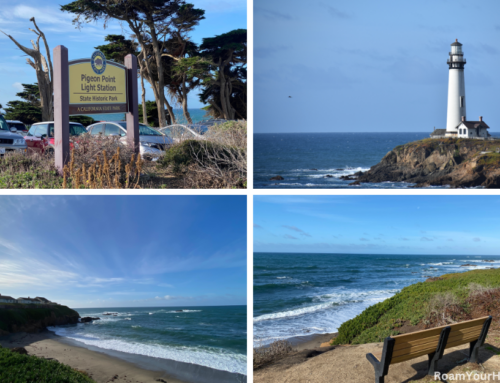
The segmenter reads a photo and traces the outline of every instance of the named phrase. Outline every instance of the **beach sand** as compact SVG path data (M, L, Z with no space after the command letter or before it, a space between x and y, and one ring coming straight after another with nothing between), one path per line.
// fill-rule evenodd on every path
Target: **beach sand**
M162 380L169 383L217 382L245 382L247 377L192 364L119 352L110 350L104 350L91 346L81 347L78 342L56 335L48 330L37 334L18 333L5 337L0 337L0 345L7 348L24 347L30 355L47 358L52 358L75 369L86 372L98 383L112 382L117 383L151 383Z

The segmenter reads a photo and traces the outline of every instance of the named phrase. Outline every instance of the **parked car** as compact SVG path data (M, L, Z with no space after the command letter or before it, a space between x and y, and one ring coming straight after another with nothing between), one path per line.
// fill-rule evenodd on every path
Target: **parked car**
M192 124L175 124L167 126L168 127L159 128L158 131L170 138L176 143L185 140L192 139L204 140L204 135L208 130L209 127L216 124L220 124L226 122L226 120L207 120Z
M9 152L17 151L22 152L26 152L27 146L25 141L23 137L16 133L11 131L6 121L2 115L0 115L0 157Z
M28 131L28 129L24 123L20 121L16 120L6 120L7 124L12 132L20 134L24 136ZM17 130L15 132L13 129L13 128Z
M29 151L38 152L43 154L44 152L53 153L55 148L54 141L54 122L41 122L33 124L27 134L24 138L28 147ZM70 144L70 149L74 148L74 143L71 139L71 137L75 137L87 132L85 128L81 123L69 122Z
M142 158L152 160L164 155L166 149L173 143L172 139L157 131L143 124L139 124L139 130L140 152ZM119 140L124 144L126 144L126 122L122 121L115 122L111 121L101 121L87 127L87 131L93 136L98 136L102 135L107 136L118 136L123 137Z

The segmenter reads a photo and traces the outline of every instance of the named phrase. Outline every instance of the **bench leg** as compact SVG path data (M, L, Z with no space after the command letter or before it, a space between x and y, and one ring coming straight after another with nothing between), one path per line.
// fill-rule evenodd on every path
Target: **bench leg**
M469 362L472 363L477 363L478 361L478 355L479 347L476 347L477 344L478 346L478 340L474 340L476 341L470 342L469 355Z
M435 353L428 354L428 371L427 375L434 375L437 368L438 358L436 358L436 353L434 352Z

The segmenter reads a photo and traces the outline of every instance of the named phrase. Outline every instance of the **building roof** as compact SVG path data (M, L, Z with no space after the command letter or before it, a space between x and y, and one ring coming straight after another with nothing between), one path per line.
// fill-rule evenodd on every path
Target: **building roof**
M464 124L468 129L472 129L483 128L489 129L489 126L483 121L462 121L457 127L457 129L460 125Z
M455 42L452 43L451 46L462 46L462 44L458 42L458 41L456 38Z
M445 135L446 131L446 129L435 129L431 134L431 136L436 136Z
M0 299L8 299L15 300L15 298L8 296L0 295Z
M36 297L35 299L43 301L50 302L48 299L41 297Z

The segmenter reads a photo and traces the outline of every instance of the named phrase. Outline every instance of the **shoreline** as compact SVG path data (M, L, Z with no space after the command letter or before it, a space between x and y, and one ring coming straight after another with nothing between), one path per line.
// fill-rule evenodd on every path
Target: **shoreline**
M7 348L20 347L25 347L29 355L54 359L73 368L86 372L98 383L105 383L111 379L115 382L153 382L160 378L172 383L220 383L246 382L247 376L193 364L146 356L99 348L57 335L51 331L47 330L36 334L18 333L0 337L0 345Z

